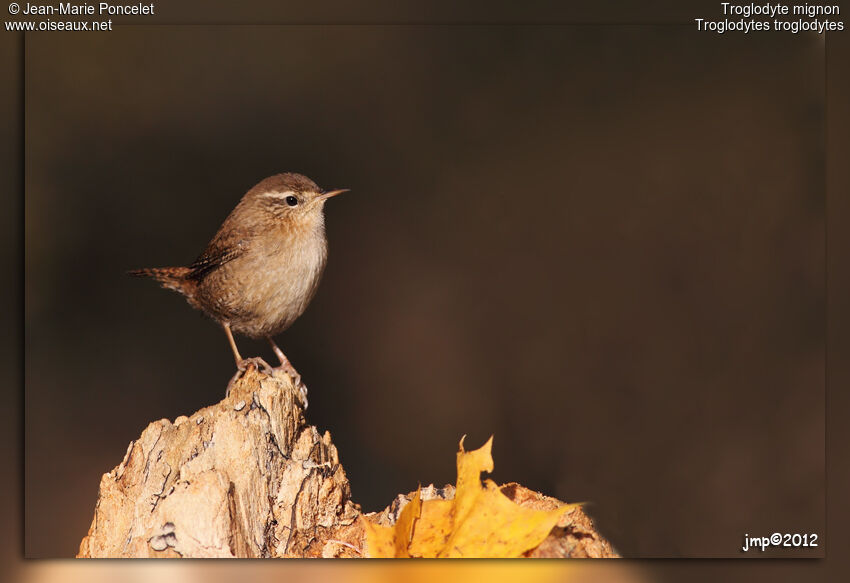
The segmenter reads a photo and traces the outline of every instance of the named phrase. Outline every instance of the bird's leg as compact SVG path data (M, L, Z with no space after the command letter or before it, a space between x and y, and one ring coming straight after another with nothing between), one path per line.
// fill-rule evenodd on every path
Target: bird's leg
M224 330L226 334L232 350L234 354L237 366L238 368L240 363L243 360L239 352L232 334L229 322L225 322L223 325Z
M280 365L276 368L284 371L295 379L300 380L300 375L294 368L288 359L271 337L266 337L272 349L280 361Z
M271 375L273 368L260 357L256 357L245 359L242 358L235 343L229 323L223 323L223 327L226 334L235 358L236 364L238 369L237 374L245 371L248 365L253 364L259 369L262 368L262 370Z
M302 403L305 411L308 405L307 394L307 388L303 383L300 375L292 365L280 348L276 344L270 336L267 339L272 349L280 361L280 365L275 370L281 370L291 377L293 383L300 393L302 399Z
M291 366L287 358L280 348L279 348L271 337L267 337L267 339L274 352L280 361L280 367L282 368L287 366Z

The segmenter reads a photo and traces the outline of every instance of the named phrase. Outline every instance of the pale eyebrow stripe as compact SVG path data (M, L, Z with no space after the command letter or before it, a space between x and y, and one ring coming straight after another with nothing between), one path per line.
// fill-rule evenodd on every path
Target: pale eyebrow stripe
M289 196L295 195L293 191L286 191L284 192L267 192L262 195L263 197L267 197L283 199Z

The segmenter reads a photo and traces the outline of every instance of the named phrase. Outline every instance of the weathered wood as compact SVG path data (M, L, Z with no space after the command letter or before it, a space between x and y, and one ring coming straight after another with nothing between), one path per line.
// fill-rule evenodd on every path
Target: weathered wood
M229 394L222 402L171 422L164 419L150 424L136 441L130 444L122 464L103 476L92 524L80 547L78 557L291 557L320 556L327 540L358 530L359 509L350 499L350 487L329 434L320 435L316 428L305 424L302 397L286 374L265 375L252 367L232 385Z
M320 435L315 427L307 425L304 416L305 398L302 390L282 371L269 375L251 367L230 386L229 394L219 403L170 422L164 419L150 424L136 441L131 442L122 463L102 477L93 520L77 557L363 557L365 538L359 505L352 503L349 484L328 431ZM589 518L578 508L564 516L541 546L525 554L534 557L617 557L609 544L595 531ZM513 484L507 484L501 490L518 504L548 510L563 503ZM386 525L393 524L410 495L400 495L383 512L364 515L369 519ZM454 487L435 488L431 486L422 490L423 498L453 498Z

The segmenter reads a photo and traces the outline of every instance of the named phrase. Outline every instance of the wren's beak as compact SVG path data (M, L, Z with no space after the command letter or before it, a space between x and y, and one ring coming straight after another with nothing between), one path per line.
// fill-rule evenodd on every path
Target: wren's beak
M349 189L339 189L337 190L323 192L317 199L321 200L325 200L338 195L345 192L349 192Z

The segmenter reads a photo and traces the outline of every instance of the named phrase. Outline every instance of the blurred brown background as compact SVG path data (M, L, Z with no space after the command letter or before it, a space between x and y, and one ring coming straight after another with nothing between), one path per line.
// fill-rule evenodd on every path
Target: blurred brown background
M30 35L26 48L26 235L25 554L30 557L72 556L90 523L100 475L113 467L149 421L193 412L220 399L234 368L224 334L176 295L123 275L128 268L188 263L195 258L244 191L266 175L288 170L303 172L325 187L352 188L326 207L330 257L322 286L307 313L278 340L310 386L309 422L332 432L359 504L375 511L418 484L453 482L454 453L461 434L472 448L494 433L495 481L516 481L567 501L587 501L601 531L627 556L740 556L743 533L824 532L824 91L822 39L812 35L715 36L676 26L478 26L311 26L127 27L113 35ZM240 340L243 353L268 355L264 344Z

